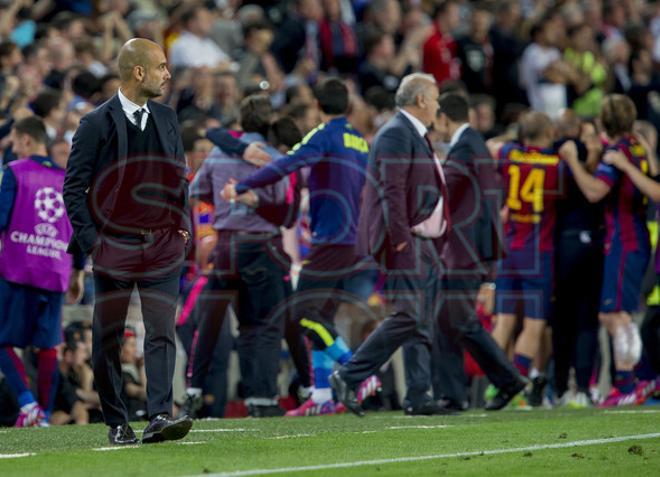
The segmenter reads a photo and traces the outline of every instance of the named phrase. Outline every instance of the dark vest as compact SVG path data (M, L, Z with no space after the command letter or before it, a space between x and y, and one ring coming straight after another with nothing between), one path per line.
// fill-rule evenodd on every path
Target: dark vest
M122 232L126 227L138 229L153 229L169 227L172 223L166 188L178 186L176 179L172 180L172 168L167 166L168 162L160 142L151 113L147 117L145 130L141 130L127 119L126 123L127 131L127 154L121 183L114 209L111 213L111 221L108 225L111 231L113 225L119 225Z

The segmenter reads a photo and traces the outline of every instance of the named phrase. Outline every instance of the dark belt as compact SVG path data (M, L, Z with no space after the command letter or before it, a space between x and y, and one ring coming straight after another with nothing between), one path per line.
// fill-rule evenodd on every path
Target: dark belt
M133 229L129 231L119 231L115 229L104 229L102 233L115 237L120 237L118 238L127 237L147 237L155 234L159 232L175 230L170 226L165 227L149 228L139 228Z

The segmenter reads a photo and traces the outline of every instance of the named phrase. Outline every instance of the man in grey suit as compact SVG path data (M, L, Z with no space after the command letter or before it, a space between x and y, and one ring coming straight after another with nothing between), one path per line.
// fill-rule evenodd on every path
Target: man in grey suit
M447 93L440 97L436 129L451 146L444 167L449 195L448 209L451 215L452 231L441 256L446 269L442 281L442 298L433 355L434 393L446 409L462 410L466 397L463 348L468 350L491 381L499 390L498 395L485 407L489 410L501 409L527 384L491 336L483 327L476 315L476 300L481 286L494 272L494 263L503 254L504 244L500 215L502 192L494 161L491 157L481 134L468 125L468 101L459 94Z
M365 414L357 401L355 392L361 381L378 370L399 347L403 345L408 390L405 401L406 414L435 414L447 412L428 395L431 381L430 364L430 351L433 332L432 322L437 313L437 303L439 299L443 238L450 226L445 206L446 197L441 167L426 135L427 129L434 121L438 107L438 89L431 75L413 74L404 78L396 94L396 103L400 110L378 133L370 150L368 172L359 224L361 238L366 244L369 252L382 266L387 276L387 298L395 309L357 351L349 362L331 375L331 382L342 402L353 412L359 415Z

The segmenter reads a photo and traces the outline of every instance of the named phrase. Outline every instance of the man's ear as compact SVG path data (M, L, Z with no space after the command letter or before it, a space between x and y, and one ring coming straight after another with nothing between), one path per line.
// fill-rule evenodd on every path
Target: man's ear
M143 66L137 65L133 68L133 77L139 81L143 81L145 76L145 70Z

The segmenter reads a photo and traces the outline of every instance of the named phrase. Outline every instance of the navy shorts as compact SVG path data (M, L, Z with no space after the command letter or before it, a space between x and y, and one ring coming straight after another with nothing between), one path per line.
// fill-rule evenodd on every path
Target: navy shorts
M649 263L650 251L624 251L619 243L614 242L605 256L603 285L601 293L600 312L605 313L610 313L622 311L630 313L638 311L640 305L642 281Z
M0 346L10 346L24 348L31 345L35 347L45 349L54 347L62 342L62 334L61 315L64 298L64 293L45 290L24 285L17 284L0 279Z
M522 314L525 318L530 318L547 320L551 317L554 288L554 261L552 252L532 252L525 250L514 250L499 262L496 283L496 295L495 312L502 314Z

